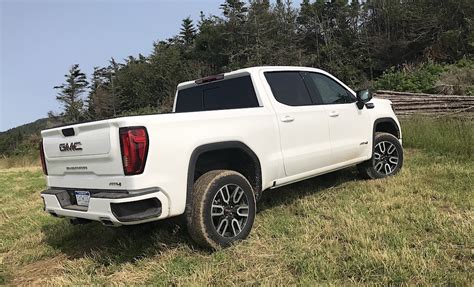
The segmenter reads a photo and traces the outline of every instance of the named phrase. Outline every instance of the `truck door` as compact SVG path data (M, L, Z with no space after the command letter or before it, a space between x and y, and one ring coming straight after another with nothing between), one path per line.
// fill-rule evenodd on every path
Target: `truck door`
M332 153L331 164L344 165L364 158L371 153L372 131L372 127L369 123L369 117L367 108L359 109L356 105L356 98L352 93L331 77L321 73L309 72L304 75L307 85L312 93L317 97L326 111L326 115L328 122Z
M323 105L317 105L312 99L308 89L304 82L302 73L298 71L280 71L278 72L265 72L264 74L275 100L273 104L279 125L281 145L286 175L290 176L323 168L328 166L331 161L331 148L327 112Z

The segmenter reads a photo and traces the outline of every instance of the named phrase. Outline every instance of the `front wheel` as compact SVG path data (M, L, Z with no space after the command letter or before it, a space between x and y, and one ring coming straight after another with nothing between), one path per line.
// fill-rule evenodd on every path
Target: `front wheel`
M246 238L249 234L253 225L256 212L256 204L254 194L252 187L246 178L239 173L228 170L216 170L205 173L194 183L194 191L192 195L192 206L187 214L187 228L193 240L201 246L208 248L216 249L229 246L233 243Z
M359 165L358 166L359 173L365 178L375 179L382 178L394 175L402 168L403 162L403 149L398 139L390 133L376 133L374 140L374 145L372 157L371 159Z

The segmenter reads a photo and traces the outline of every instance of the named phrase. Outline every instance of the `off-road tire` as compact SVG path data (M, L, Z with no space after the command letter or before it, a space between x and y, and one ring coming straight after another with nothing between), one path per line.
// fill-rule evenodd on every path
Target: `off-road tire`
M403 150L402 146L399 141L394 135L387 133L376 133L374 138L372 158L369 160L360 164L357 166L360 176L367 179L376 179L383 178L397 174L403 166ZM377 160L376 151L378 144L383 142L393 145L396 149L396 153L398 160L396 165L392 165L393 167L389 173L385 172L385 170L377 171L376 164L381 160ZM387 159L390 160L393 158L388 155L382 155L389 158Z
M194 184L194 189L192 195L192 204L187 213L186 219L188 231L192 239L199 245L206 248L214 249L218 249L229 246L237 241L245 239L249 234L253 225L256 212L256 205L255 196L252 187L246 178L238 172L227 170L215 170L202 174ZM217 197L223 194L216 195L227 186L236 186L240 187L248 205L248 215L245 222L240 231L236 236L230 237L223 236L217 232L216 222L222 217L212 217L210 212L216 210L211 208ZM225 217L230 216L235 216L234 215L221 215ZM225 212L229 212L230 207L228 207Z

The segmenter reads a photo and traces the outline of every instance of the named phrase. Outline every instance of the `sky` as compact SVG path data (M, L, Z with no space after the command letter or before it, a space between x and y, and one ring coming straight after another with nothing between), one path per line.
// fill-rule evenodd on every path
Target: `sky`
M76 63L90 76L94 66L106 66L111 56L120 61L130 55L136 56L140 53L147 55L151 52L153 41L164 40L178 33L182 19L190 16L197 21L201 10L206 14L220 14L219 6L223 0L100 0L0 0L0 131L4 131L22 124L28 123L47 116L48 111L60 112L60 107L55 98L56 92L53 87L62 83L69 68Z

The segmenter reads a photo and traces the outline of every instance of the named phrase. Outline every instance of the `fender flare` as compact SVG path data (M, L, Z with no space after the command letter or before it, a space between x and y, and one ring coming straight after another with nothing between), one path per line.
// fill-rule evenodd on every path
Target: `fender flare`
M194 176L196 164L198 159L200 155L206 152L224 149L235 148L240 149L247 153L255 163L257 172L256 176L257 184L257 189L255 193L256 198L258 198L262 191L262 174L260 161L258 157L252 149L242 142L238 141L227 141L223 142L219 142L206 144L196 147L192 153L190 157L188 169L187 181L186 190L186 202L185 213L188 214L188 212L192 206L192 194L194 187Z
M392 126L395 126L397 134L397 138L400 139L400 128L399 126L393 118L389 117L382 117L384 118L379 118L374 121L373 128L373 136L375 139L376 128L378 124L386 122L387 122L394 125Z
M394 125L397 133L396 137L399 139L401 134L400 131L400 127L393 118L389 117L383 117L375 120L373 125L373 129L372 148L372 154L373 156L375 146L374 145L375 141L376 129L377 125L381 123L385 123L386 122Z

